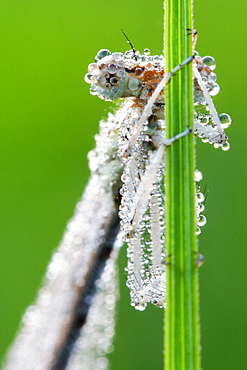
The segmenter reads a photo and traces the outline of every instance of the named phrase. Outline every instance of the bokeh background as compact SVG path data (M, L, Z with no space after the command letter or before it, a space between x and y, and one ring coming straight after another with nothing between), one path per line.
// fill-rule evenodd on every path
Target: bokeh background
M124 52L128 47L120 29L125 30L136 49L150 48L152 53L162 53L163 4L161 0L90 1L80 0L0 0L1 75L0 146L0 192L1 196L0 227L0 300L0 356L3 357L14 336L26 307L33 302L52 252L59 243L67 221L71 216L88 178L87 152L94 147L94 134L97 133L99 120L106 115L111 105L89 94L89 85L84 82L83 77L98 50L102 48ZM214 100L219 112L227 112L232 116L233 124L227 132L230 138L231 151L225 152L198 141L197 150L198 168L202 171L209 190L206 214L208 221L200 237L200 250L207 260L200 270L200 285L202 344L202 369L219 370L246 369L247 318L246 275L247 254L246 241L246 157L247 143L246 84L247 70L246 19L247 5L245 1L196 0L195 5L195 27L199 33L197 48L201 55L213 55L218 63L216 71L222 91ZM129 306L129 299L123 272L126 258L122 249L120 259L121 298L119 307L115 351L111 356L113 370L133 370L162 369L162 349L163 311L155 307L150 307L144 312L137 312Z

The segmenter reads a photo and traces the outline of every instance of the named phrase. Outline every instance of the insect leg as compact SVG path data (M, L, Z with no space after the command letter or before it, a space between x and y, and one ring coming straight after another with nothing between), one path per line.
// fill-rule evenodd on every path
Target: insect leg
M217 130L219 134L220 138L219 141L221 142L225 142L227 139L227 137L223 129L218 115L214 105L211 97L204 83L203 83L201 75L198 70L196 66L194 64L193 69L193 74L197 81L201 90L202 90L204 97L205 100L207 104L214 123L217 125Z
M142 180L138 188L133 200L133 216L132 220L133 232L135 232L147 207L149 201L150 195L150 190L153 184L155 176L161 163L164 153L165 148L181 138L187 135L192 132L192 128L188 128L188 129L169 139L165 139L164 143L161 144L158 149L150 158L148 167Z
M193 55L184 60L183 62L178 65L170 72L165 74L164 78L163 78L154 91L152 95L148 101L138 122L138 126L135 135L133 135L130 141L129 149L130 153L138 137L142 131L143 127L144 124L152 112L152 108L156 101L159 95L171 78L172 76L184 66L189 63L194 59L194 55Z

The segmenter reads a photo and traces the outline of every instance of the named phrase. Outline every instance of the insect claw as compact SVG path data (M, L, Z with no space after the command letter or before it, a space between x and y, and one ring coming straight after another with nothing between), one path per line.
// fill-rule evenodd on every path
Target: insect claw
M191 32L188 34L193 34L194 35L198 34L197 30L196 29L192 29L188 28L186 30Z
M171 264L171 262L166 261L171 258L172 254L168 254L162 262L162 264L166 266L170 266Z
M195 251L192 253L196 255L196 261L195 259L196 265L196 267L200 267L204 262L205 261L205 257L201 254L198 252Z

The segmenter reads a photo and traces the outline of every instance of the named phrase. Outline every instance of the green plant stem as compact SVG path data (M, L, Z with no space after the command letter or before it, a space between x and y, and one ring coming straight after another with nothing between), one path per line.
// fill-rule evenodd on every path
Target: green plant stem
M199 342L198 286L198 276L196 262L196 253L197 249L195 232L196 226L195 194L194 175L195 166L194 151L194 138L192 133L176 142L167 149L166 170L166 217L167 227L166 231L167 253L167 308L165 312L165 370L183 370L200 369ZM192 0L165 0L165 49L166 71L168 72L192 54L192 36L188 35L187 29L192 27ZM173 76L166 89L166 134L169 138L193 126L193 93L192 62L184 67Z

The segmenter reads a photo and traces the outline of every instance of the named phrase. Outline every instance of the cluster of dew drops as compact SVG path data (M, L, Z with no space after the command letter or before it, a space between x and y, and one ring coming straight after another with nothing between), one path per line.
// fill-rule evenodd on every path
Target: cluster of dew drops
M194 106L198 107L195 112L195 118L201 125L205 127L209 126L216 130L218 126L212 121L212 117L209 111L209 108L200 90L194 89ZM216 73L212 72L216 69L216 63L215 59L211 56L205 56L201 58L202 63L210 68L211 72L208 74L202 75L202 80L206 87L211 97L216 96L220 91L220 86L216 83L217 77ZM225 151L230 150L230 145L227 141L223 143L218 143L212 138L208 137L202 132L195 132L200 139L205 143L213 144L214 148L220 148ZM223 131L231 125L232 121L230 115L226 113L223 113L218 115ZM202 112L200 109L200 106L204 106L206 112ZM200 58L197 52L195 52L196 58L199 57Z
M199 235L201 232L201 227L205 225L207 220L205 216L201 214L204 210L205 208L204 201L205 203L205 198L204 194L200 191L200 182L202 179L202 173L198 170L196 170L195 173L196 193L196 216L197 220L196 235Z
M132 69L138 64L143 67L144 65L146 70L156 69L158 65L162 69L164 59L162 55L158 55L150 56L150 49L144 49L143 55L138 51L129 50L124 53L118 52L111 53L108 49L100 49L96 56L94 63L90 63L88 67L88 72L85 76L85 81L90 84L90 93L93 95L98 95L99 98L110 101L123 96L126 85L126 78L128 79L126 69ZM128 83L129 89L134 91L138 88L139 80L135 80L131 79ZM140 77L143 72L143 68L136 68L135 73Z

